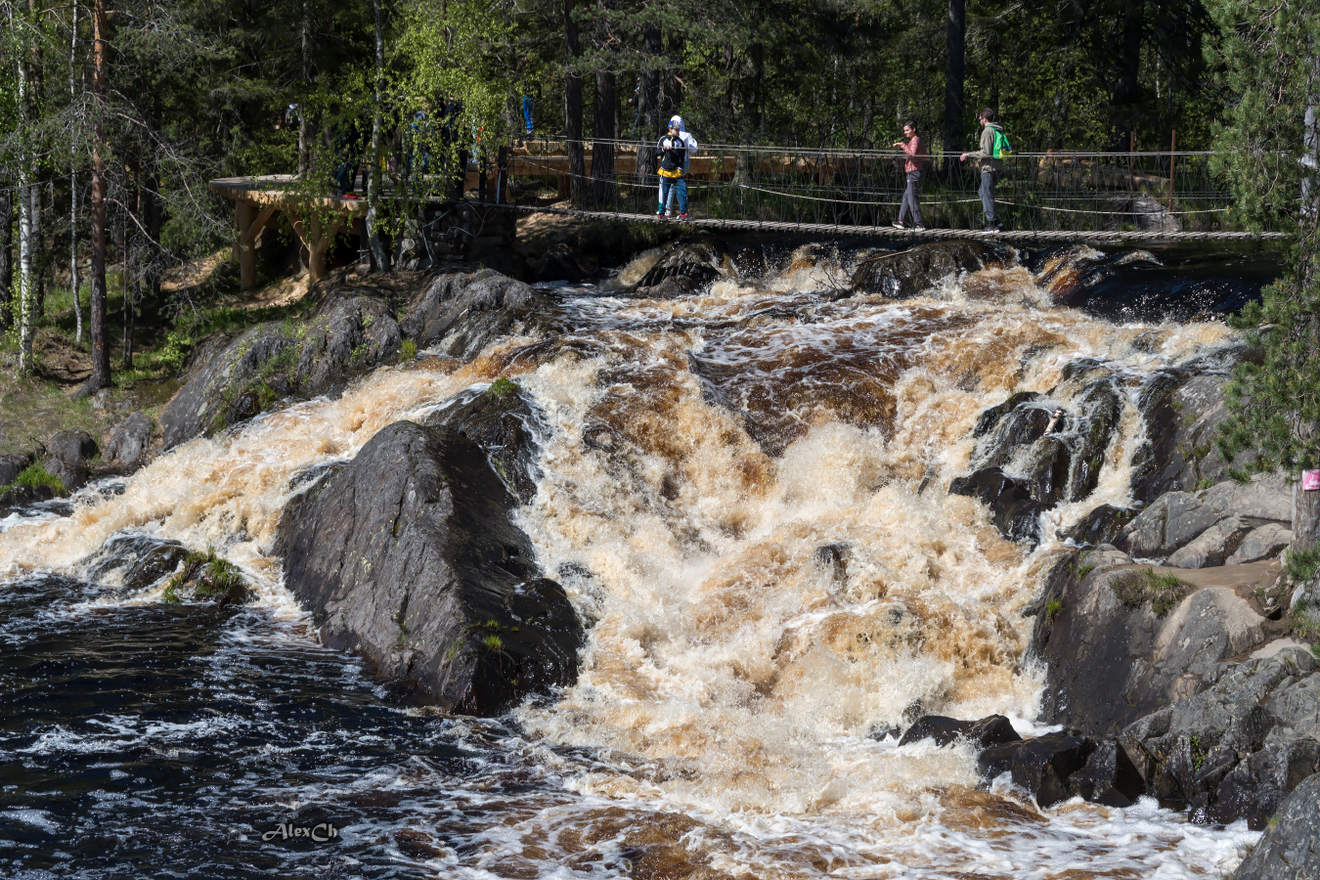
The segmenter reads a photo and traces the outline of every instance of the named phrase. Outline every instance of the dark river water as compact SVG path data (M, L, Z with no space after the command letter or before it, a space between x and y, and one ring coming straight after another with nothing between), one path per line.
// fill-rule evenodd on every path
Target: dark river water
M971 505L915 489L924 474L947 484L972 454L965 439L978 413L1016 388L1052 388L1069 357L1105 358L1133 389L1155 371L1235 344L1218 316L1239 308L1278 272L1273 255L1258 250L1068 250L1022 254L1016 269L977 273L919 301L838 300L831 279L846 274L851 256L769 245L770 276L681 301L619 300L587 286L554 290L575 350L516 377L547 413L543 484L523 520L543 564L595 625L580 685L494 721L441 715L390 692L350 656L323 648L281 584L278 563L268 556L274 524L300 469L352 455L381 426L432 407L520 362L515 341L472 365L385 369L339 399L302 402L224 437L185 445L130 479L122 492L85 492L72 503L6 513L0 541L0 878L634 878L1197 877L1229 869L1256 836L1244 827L1200 828L1149 801L1124 811L1074 803L1042 812L1006 782L978 786L970 753L880 742L868 733L918 699L967 716L1004 712L1028 733L1041 680L1022 659L1027 640L1014 612L1030 603L1050 543L1032 552L992 537ZM90 580L78 563L114 534L152 535L222 552L263 586L243 608L163 604L159 586L134 593ZM869 548L846 595L828 595L808 566L814 547L829 540ZM1112 449L1115 475L1087 502L1056 513L1061 522L1123 496L1127 450ZM854 634L902 618L923 634L857 648ZM612 456L581 444L584 424L618 438ZM1163 347L1132 341L1155 331Z

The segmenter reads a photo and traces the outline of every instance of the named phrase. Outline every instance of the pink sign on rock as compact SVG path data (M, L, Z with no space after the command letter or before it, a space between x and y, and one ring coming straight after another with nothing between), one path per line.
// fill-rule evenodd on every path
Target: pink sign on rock
M1302 472L1302 489L1308 491L1320 490L1320 470L1307 470Z

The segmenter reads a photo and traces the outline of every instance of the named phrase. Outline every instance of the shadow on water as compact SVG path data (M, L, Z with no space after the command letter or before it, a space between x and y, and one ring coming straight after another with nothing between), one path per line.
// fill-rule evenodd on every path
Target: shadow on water
M543 802L567 797L516 758L506 741L517 734L501 725L409 713L365 676L357 661L281 632L283 626L261 609L218 609L203 605L95 606L103 589L50 575L7 582L0 592L0 690L7 704L0 721L0 877L198 877L217 878L434 877L438 866L459 855L491 820L481 805L497 797L507 805L525 795ZM437 817L418 829L418 816Z

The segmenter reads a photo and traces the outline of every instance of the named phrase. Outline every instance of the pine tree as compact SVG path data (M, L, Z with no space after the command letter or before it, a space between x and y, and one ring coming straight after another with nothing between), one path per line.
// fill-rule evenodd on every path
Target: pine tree
M1215 0L1209 7L1221 29L1225 87L1236 99L1227 110L1217 142L1236 196L1236 209L1250 226L1269 224L1292 232L1284 276L1264 290L1262 301L1245 309L1234 322L1246 330L1249 344L1261 352L1261 359L1242 362L1235 371L1227 393L1231 414L1218 441L1226 458L1245 453L1254 470L1281 468L1291 472L1320 468L1320 228L1320 191L1316 184L1316 153L1320 140L1320 18L1300 3L1267 4L1256 0ZM1292 572L1306 576L1307 560L1320 554L1320 491L1304 491L1294 487Z

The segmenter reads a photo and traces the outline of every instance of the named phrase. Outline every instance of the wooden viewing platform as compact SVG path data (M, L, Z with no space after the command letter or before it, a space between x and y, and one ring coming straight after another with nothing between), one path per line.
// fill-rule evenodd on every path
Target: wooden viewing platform
M313 283L325 275L327 257L339 233L358 235L360 259L369 259L365 223L368 208L367 199L308 194L294 175L270 175L258 177L226 178L209 181L211 191L235 202L234 258L240 264L240 286L249 290L256 284L256 249L260 246L262 233L282 214L306 251L309 281ZM506 207L480 201L455 202L428 198L427 211L434 216L432 224L436 237L451 244L444 252L464 256L475 243L488 242L512 243L516 216ZM480 174L469 173L466 184L481 191Z

